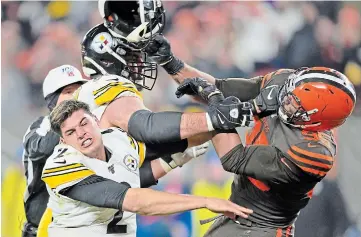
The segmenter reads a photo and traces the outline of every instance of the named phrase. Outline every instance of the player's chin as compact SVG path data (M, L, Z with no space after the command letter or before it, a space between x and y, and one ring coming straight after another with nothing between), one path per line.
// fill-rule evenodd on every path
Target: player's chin
M88 157L91 158L95 158L96 156L96 150L98 150L94 147L89 147L85 149L82 149L81 153L82 153Z
M81 144L80 148L83 154L92 157L90 156L94 154L94 150L95 152L99 147L100 146L96 144L98 143L93 139L87 139L86 141Z

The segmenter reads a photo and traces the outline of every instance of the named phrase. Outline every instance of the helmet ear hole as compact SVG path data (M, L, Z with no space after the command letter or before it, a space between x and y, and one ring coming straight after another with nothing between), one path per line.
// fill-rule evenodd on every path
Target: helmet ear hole
M330 88L329 91L331 94L335 94L334 93Z
M306 91L310 91L310 89L308 88L303 89Z

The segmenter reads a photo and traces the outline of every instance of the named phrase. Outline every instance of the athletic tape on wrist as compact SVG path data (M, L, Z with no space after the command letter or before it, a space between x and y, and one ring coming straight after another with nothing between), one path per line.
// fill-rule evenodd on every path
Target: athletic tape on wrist
M172 168L171 164L168 163L162 159L160 159L160 163L162 167L166 173L170 172L173 168ZM170 163L175 162L173 161ZM176 168L176 164L174 163L175 165Z
M208 113L206 113L206 119L208 130L208 131L212 131L215 130L212 124L211 118L210 117Z

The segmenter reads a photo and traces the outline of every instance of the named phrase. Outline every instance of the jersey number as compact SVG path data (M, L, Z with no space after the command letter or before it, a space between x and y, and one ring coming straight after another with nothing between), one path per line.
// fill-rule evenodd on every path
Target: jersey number
M60 158L63 157L64 153L68 150L68 148L64 148L57 151L60 153L56 156L56 158Z
M123 216L123 212L121 211L115 212L113 220L108 224L107 229L107 234L123 233L127 233L127 226L125 225L117 225L117 223L121 220Z

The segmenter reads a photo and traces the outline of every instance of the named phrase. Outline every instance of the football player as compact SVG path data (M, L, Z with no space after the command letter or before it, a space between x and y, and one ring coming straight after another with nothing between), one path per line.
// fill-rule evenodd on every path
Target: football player
M134 82L144 88L151 89L154 85L157 74L157 67L145 56L149 55L152 61L160 65L180 84L184 79L192 77L200 77L205 79L209 82L218 86L223 85L223 80L217 80L212 76L196 69L188 65L173 55L169 42L162 34L165 24L165 12L161 0L146 0L120 1L98 0L98 10L104 21L104 25L108 30L112 42L117 41L118 43L110 47L114 52L108 50L102 45L100 40L96 40L98 46L90 47L91 43L86 43L86 36L83 42L83 48L89 51L89 48L99 49L99 47L106 51L110 52L112 56L107 56L108 54L99 55L99 53L83 52L83 70L94 77L98 77L102 74L105 75L110 73L129 78ZM259 83L259 77L252 80L243 80L237 79L235 83L232 79L227 79L227 91L231 92L235 91L240 94L238 88L242 88L247 92L242 94L240 98L244 101L251 99L248 94L253 92L253 85ZM196 129L187 129L185 122L197 119L188 114L183 114L181 120L180 133L176 135L182 138L189 137L194 134L206 131L204 122ZM223 110L220 115L215 117L227 118L220 121L212 121L212 124L207 118L208 132L214 129L229 129L236 126L228 123L233 120L229 116L228 111ZM252 112L261 117L274 112L276 108L274 101L264 101L260 96L257 99L258 110ZM124 128L128 123L129 131L141 140L146 139L150 139L154 140L157 136L147 137L135 133L133 127L128 118L115 118L109 113L104 120L111 120L110 123L117 124L123 123ZM127 113L140 114L146 118L148 118L139 111L133 112L137 109L141 109L141 105L137 105L134 110ZM164 140L174 140L176 134L169 134L168 136L164 136ZM117 72L111 68L114 64L118 64L121 69ZM152 123L158 123L159 116L152 118ZM198 114L199 121L203 121L204 114ZM249 124L253 121L243 120L241 122ZM231 103L229 100L223 104ZM140 56L135 56L138 51ZM85 60L90 57L93 60ZM139 72L147 72L143 75ZM93 37L96 35L93 30ZM232 95L235 93L228 93Z
M248 89L254 92L254 95L241 88L237 91L226 91L227 80L223 82L225 86L220 89L226 93L240 96L244 93L248 93L249 98L254 98L266 88L267 94L263 94L269 100L275 99L279 104L277 113L255 120L255 125L246 136L246 146L243 145L236 131L216 134L212 140L223 167L227 171L235 174L230 200L238 204L254 210L247 220L240 218L235 220L222 216L212 225L206 235L214 237L227 236L242 236L293 237L294 223L300 210L305 207L312 196L312 190L319 181L323 179L332 166L335 158L336 146L332 130L343 124L353 111L356 99L355 89L346 76L335 70L323 67L313 67L294 70L279 70L253 81L253 87ZM222 96L217 88L204 79L197 78L184 80L176 93L180 96L184 94L199 95L205 100L208 98L204 91L222 100ZM250 106L250 102L237 102ZM237 79L231 82L236 83Z
M27 179L27 187L24 196L24 204L27 221L24 227L22 237L35 237L40 220L46 208L46 204L49 196L46 190L45 184L41 179L41 173L45 163L48 158L53 152L54 147L59 143L59 136L50 130L50 122L48 116L42 116L30 125L25 134L23 140L24 151L23 156L23 162L25 170L25 175ZM43 95L50 111L59 103L67 99L71 99L74 92L82 84L88 81L83 79L79 70L70 65L63 65L49 72L43 83Z
M50 116L51 128L61 136L61 144L55 147L53 155L47 160L42 174L42 178L46 184L50 196L48 206L52 213L53 219L48 229L49 236L85 236L90 237L111 236L136 236L136 213L144 215L168 215L180 212L202 208L207 208L213 212L222 213L228 216L235 214L246 218L252 211L237 205L227 200L166 193L140 187L143 187L139 168L143 161L138 152L139 147L130 145L129 139L135 140L124 131L118 128L108 128L104 130L100 130L96 119L90 111L87 104L73 100L63 102L53 110ZM152 162L151 172L154 177L161 177L166 173L159 160L155 158ZM147 153L152 153L151 148L147 148Z
M49 197L45 187L45 183L41 179L41 174L46 160L52 153L54 148L59 142L59 136L50 130L50 122L48 116L42 116L33 123L28 129L24 137L24 152L23 159L27 181L27 186L24 198L24 203L27 220L23 230L23 236L36 236L38 226L45 209ZM50 71L44 81L43 86L43 93L50 112L58 104L63 101L72 98L74 93L80 86L89 81L82 78L80 71L71 65L62 65ZM184 153L173 154L165 152L161 153L156 153L163 155L162 165L167 172L179 166L183 165L191 159L199 156L205 153L208 146L207 143L187 149ZM146 161L141 168L141 179L144 184L148 181L147 185L153 185L157 182L149 171L151 166L150 161ZM145 152L145 146L131 138L129 143L136 148L143 160ZM171 147L170 150L174 149L172 144L167 143L163 146ZM163 150L160 147L153 146L153 149ZM147 146L152 148L152 145Z
M91 110L100 121L100 127L105 128L114 126L121 128L126 131L137 140L150 144L156 144L176 142L178 149L172 152L183 152L185 148L200 144L209 139L208 132L217 129L231 129L241 125L247 123L242 116L232 117L230 113L232 109L240 114L244 113L229 100L214 103L206 113L163 112L155 113L150 111L144 106L142 97L136 86L149 89L153 87L157 73L157 65L147 61L146 54L136 48L138 44L132 43L122 38L115 38L103 24L99 24L87 32L82 42L82 63L84 73L93 80L83 85L74 95L75 99L85 102L90 105Z

